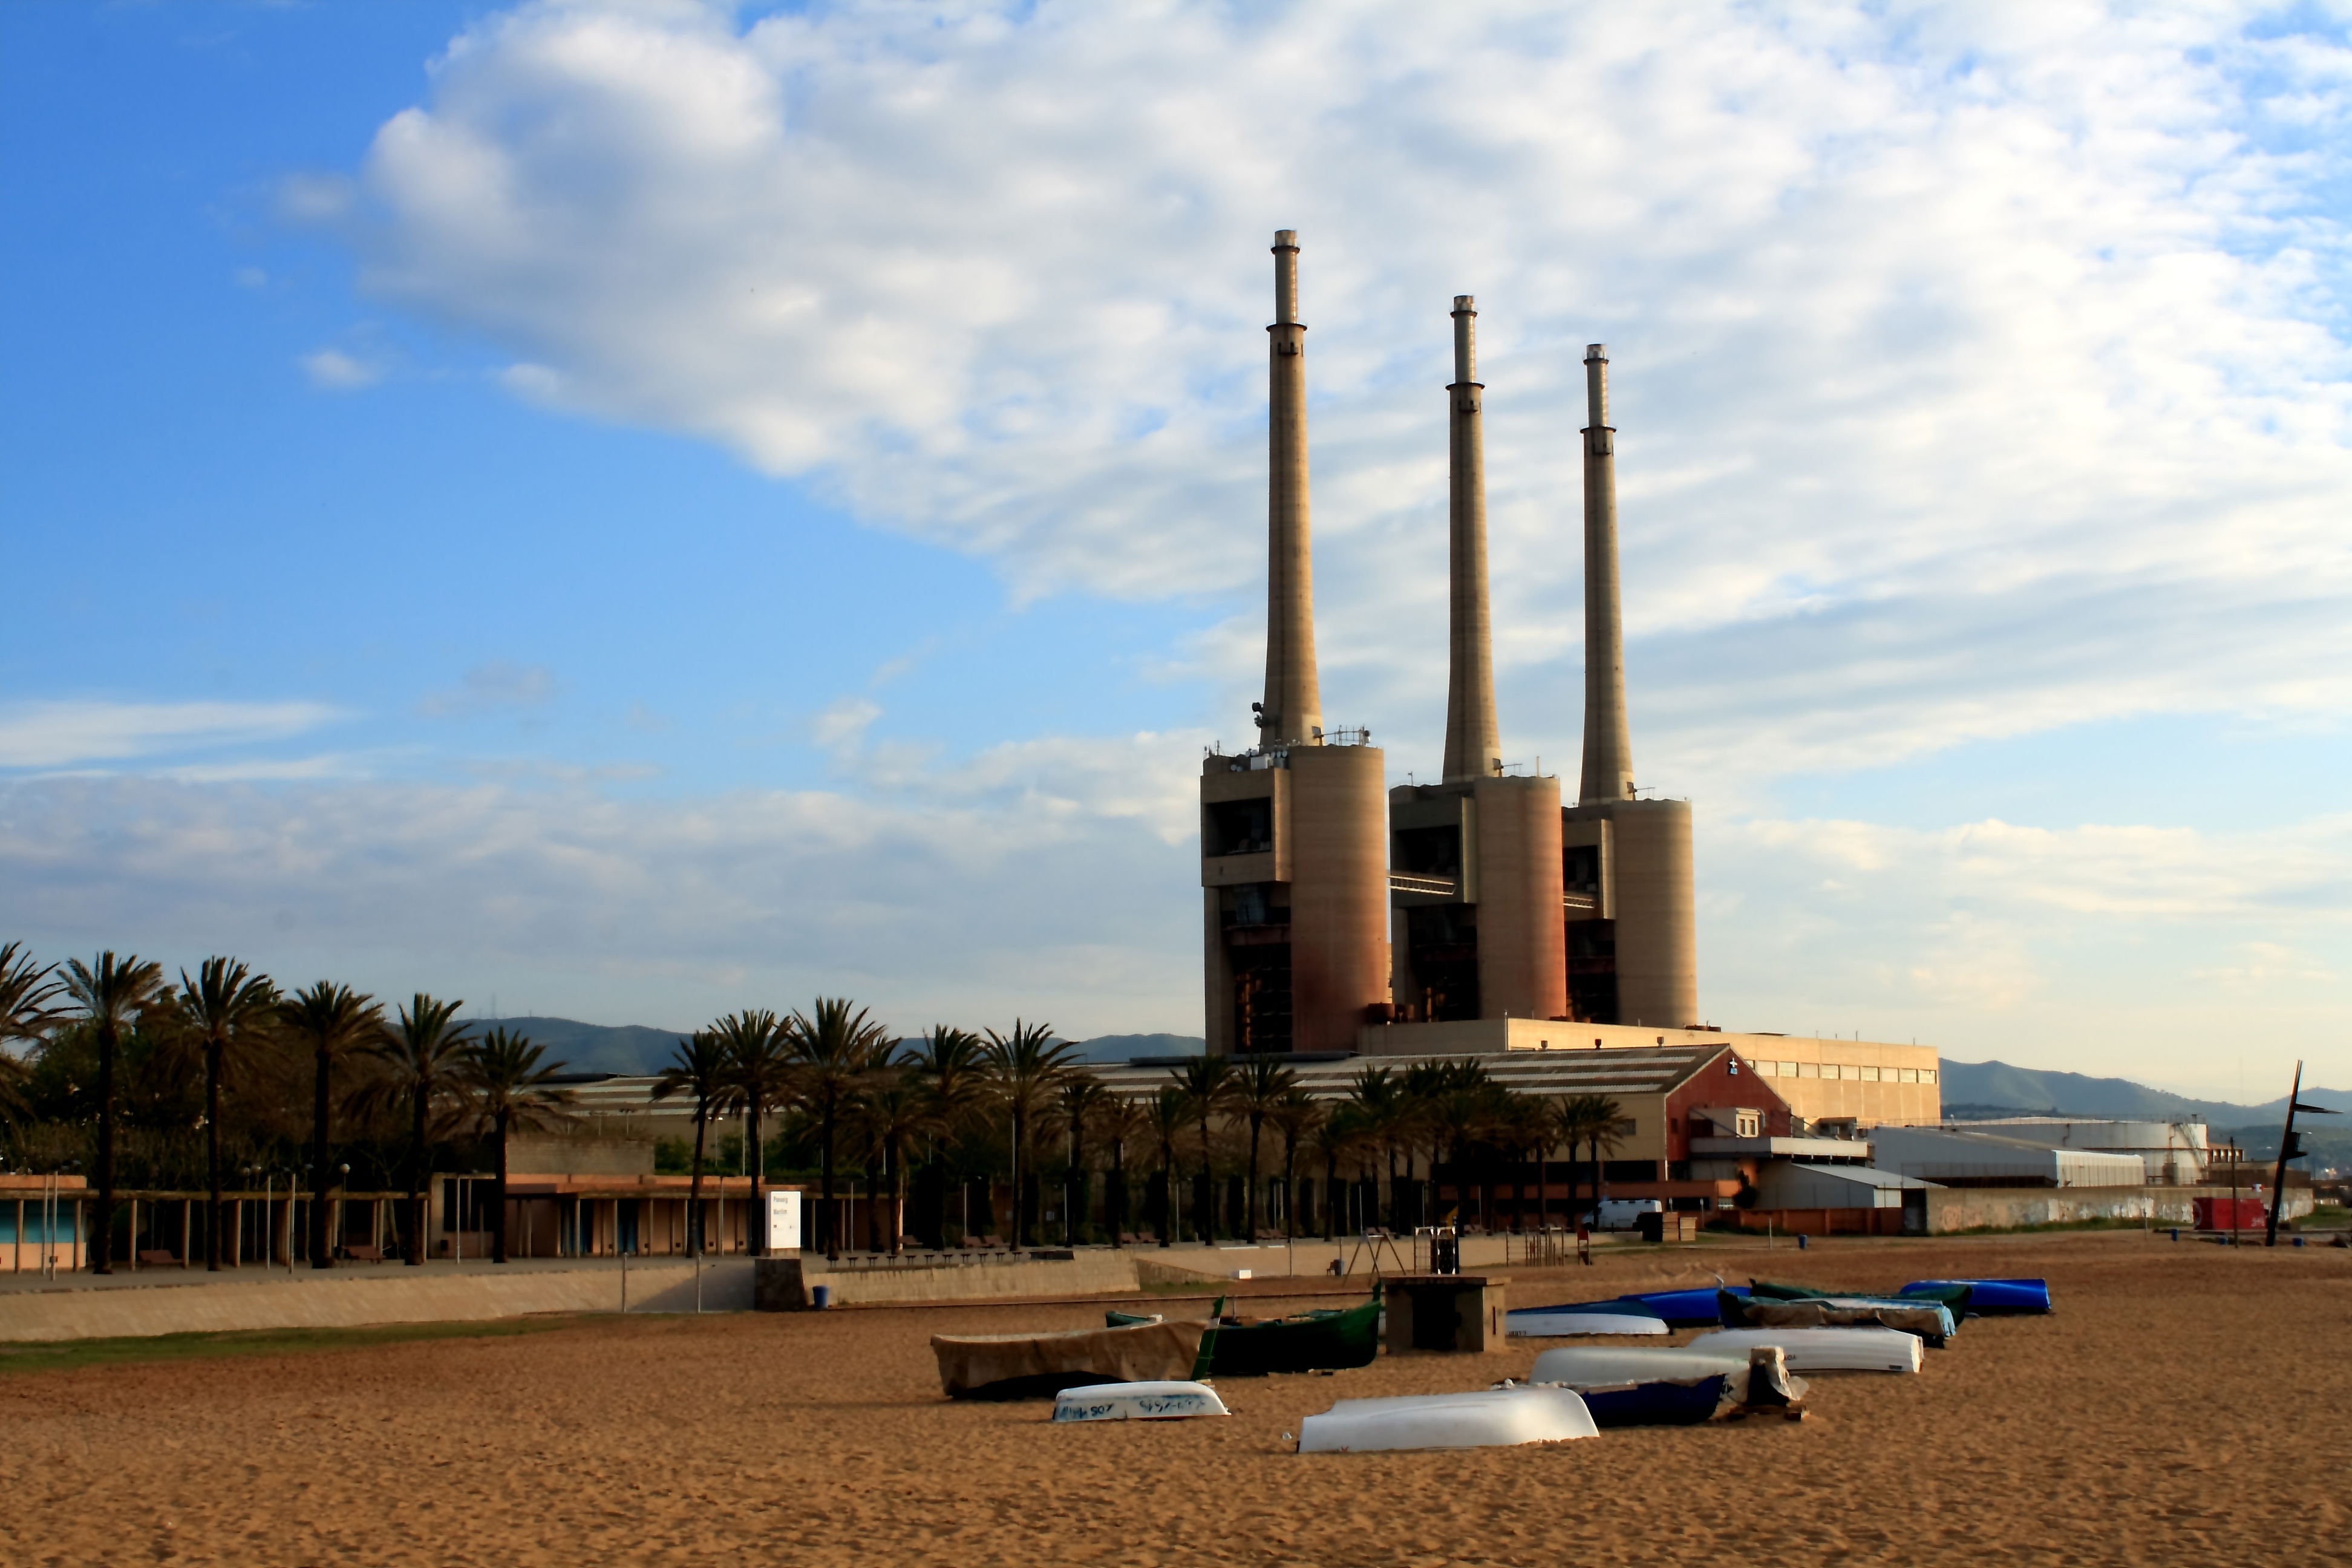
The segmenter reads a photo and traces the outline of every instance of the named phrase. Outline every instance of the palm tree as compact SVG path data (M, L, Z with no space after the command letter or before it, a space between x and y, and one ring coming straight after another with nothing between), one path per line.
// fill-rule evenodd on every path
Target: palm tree
M1297 1237L1295 1169L1299 1143L1323 1122L1326 1113L1304 1089L1293 1086L1265 1113L1284 1139L1283 1184L1286 1240Z
M882 1050L894 1042L888 1030L849 999L817 997L811 1016L795 1012L784 1027L790 1056L789 1085L801 1105L814 1113L819 1124L822 1191L819 1234L828 1258L839 1256L835 1211L837 1126L843 1110Z
M1094 1129L1109 1149L1111 1159L1108 1191L1106 1195L1107 1222L1114 1249L1122 1247L1129 1207L1124 1153L1127 1145L1148 1136L1152 1127L1146 1105L1123 1096L1107 1094L1094 1113Z
M1601 1184L1601 1166L1605 1151L1613 1152L1622 1139L1616 1127L1622 1112L1616 1101L1603 1095L1588 1093L1572 1096L1558 1103L1553 1112L1552 1131L1568 1148L1571 1164L1570 1185L1572 1217L1581 1225L1581 1211L1578 1208L1577 1184L1573 1172L1576 1149L1580 1142L1591 1145L1592 1190L1597 1205Z
M1229 1057L1204 1055L1190 1059L1173 1073L1175 1086L1184 1094L1188 1110L1196 1121L1202 1140L1201 1193L1196 1206L1196 1227L1202 1238L1213 1242L1216 1239L1215 1205L1212 1158L1211 1121L1232 1111L1238 1090L1234 1065Z
M428 1153L433 1139L447 1131L446 1122L436 1123L436 1110L444 1111L462 1081L470 1036L455 1020L463 1001L444 1002L417 992L407 1007L397 1009L398 1028L383 1032L363 1047L381 1073L348 1099L347 1110L363 1119L388 1110L404 1113L410 1131L403 1176L405 1192L403 1261L410 1267L425 1263L427 1205L425 1199Z
M1084 1160L1084 1137L1087 1123L1108 1101L1109 1096L1099 1079L1083 1071L1075 1073L1062 1084L1055 1120L1069 1140L1069 1163L1064 1184L1065 1247L1076 1247L1081 1211L1086 1205Z
M931 1113L929 1130L937 1137L953 1135L987 1097L986 1073L980 1037L967 1030L937 1024L902 1058L920 1079ZM932 1170L944 1195L945 1163L935 1140L933 1146ZM964 1187L968 1204L961 1221L969 1232L968 1185Z
M1078 1071L1074 1045L1054 1039L1050 1025L1027 1026L1017 1018L1009 1035L987 1029L983 1050L992 1100L1007 1113L1011 1124L1012 1243L1014 1252L1027 1245L1024 1158L1037 1120L1068 1078Z
M204 961L194 980L181 970L182 986L175 1004L181 1024L202 1043L205 1070L208 1204L205 1235L206 1270L216 1271L221 1268L222 1178L221 1146L221 1091L229 1053L267 1030L279 997L268 977L253 974L245 963L217 955Z
M1342 1102L1328 1110L1311 1132L1315 1147L1322 1155L1325 1166L1325 1240L1336 1240L1343 1215L1339 1199L1339 1168L1343 1160L1358 1155L1366 1142L1366 1123L1361 1110L1352 1102Z
M694 1132L689 1199L689 1246L694 1256L700 1256L704 1250L702 1205L700 1201L708 1128L713 1115L730 1104L733 1093L727 1048L710 1030L698 1030L677 1043L671 1061L663 1068L650 1096L656 1102L687 1092L694 1099Z
M18 1058L5 1047L13 1041L39 1041L60 1016L47 1005L63 989L53 977L55 966L37 966L16 941L0 946L0 1114L19 1115L26 1109L21 1089L26 1072Z
M332 1268L328 1194L335 1184L330 1156L332 1071L338 1063L376 1043L383 1028L380 1006L347 986L322 980L278 1003L277 1022L290 1037L310 1047L314 1062L312 1138L313 1194L310 1241L313 1268Z
M865 1140L882 1155L883 1177L889 1190L888 1251L894 1257L903 1252L905 1197L904 1152L907 1144L933 1126L934 1110L925 1085L913 1067L893 1058L898 1043L883 1039L877 1047L876 1058L850 1107L849 1116Z
M765 1254L766 1219L763 1195L764 1155L760 1126L765 1111L785 1103L792 1079L792 1047L787 1037L788 1026L772 1011L762 1009L735 1012L716 1020L708 1032L718 1041L726 1059L730 1103L744 1112L751 1190L747 1237L754 1256Z
M528 1037L499 1026L465 1047L464 1084L478 1126L491 1131L497 1143L493 1262L507 1263L508 1225L509 1138L511 1132L541 1131L570 1121L573 1094L550 1083L566 1064L546 1059L546 1047L530 1042Z
M1249 1058L1237 1074L1231 1103L1246 1116L1250 1132L1244 1240L1257 1240L1260 1194L1258 1184L1260 1142L1263 1126L1269 1113L1298 1085L1297 1073L1272 1056L1258 1056Z
M1366 1148L1386 1150L1390 1172L1390 1218L1393 1221L1396 1204L1395 1152L1397 1141L1409 1123L1412 1109L1405 1101L1398 1080L1387 1068L1364 1068L1350 1083L1349 1102L1360 1124L1360 1143ZM1380 1207L1377 1185L1370 1200L1376 1211Z
M91 1272L110 1275L115 1172L114 1142L116 1058L123 1030L136 1023L157 1005L163 984L160 964L132 956L119 960L110 950L100 954L92 966L86 967L78 960L68 960L63 985L66 994L77 1005L94 1038L99 1053L97 1173L100 1187Z
M1160 1086L1147 1105L1150 1131L1157 1142L1160 1156L1159 1221L1159 1246L1170 1247L1176 1224L1174 1148L1177 1137L1189 1121L1189 1105L1183 1091L1171 1083Z

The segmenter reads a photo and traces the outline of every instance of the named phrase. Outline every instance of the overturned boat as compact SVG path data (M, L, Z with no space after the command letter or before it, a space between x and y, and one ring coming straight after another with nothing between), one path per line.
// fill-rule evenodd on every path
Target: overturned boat
M1918 1336L1933 1348L1943 1348L1957 1329L1951 1311L1940 1302L1923 1299L1907 1300L1818 1294L1767 1297L1759 1288L1757 1294L1743 1298L1726 1291L1717 1293L1721 1322L1727 1327L1856 1328L1877 1327L1898 1330Z
M1569 1388L1514 1385L1474 1392L1338 1401L1329 1412L1307 1417L1300 1426L1298 1452L1357 1452L1479 1447L1565 1441L1598 1436L1598 1428L1581 1396Z
M1720 1321L1717 1286L1642 1293L1630 1293L1618 1299L1622 1301L1635 1303L1657 1313L1671 1329L1718 1326ZM1743 1298L1750 1293L1748 1287L1728 1287L1730 1293Z
M1203 1343L1212 1325L1202 1321L1171 1321L1066 1331L980 1335L934 1335L931 1340L944 1392L951 1398L1008 1399L1048 1397L1066 1388L1110 1383L1196 1380L1206 1375Z
M1922 1342L1916 1334L1882 1327L1778 1327L1725 1329L1696 1337L1686 1350L1741 1353L1757 1345L1777 1345L1784 1351L1789 1370L1801 1373L1837 1371L1917 1373L1922 1363Z
M1369 1300L1352 1308L1312 1310L1275 1319L1257 1319L1226 1311L1228 1299L1221 1297L1209 1319L1202 1352L1202 1376L1249 1376L1359 1368L1371 1364L1378 1353L1381 1326L1381 1300L1377 1290ZM1158 1315L1145 1316L1110 1310L1105 1316L1112 1328L1161 1321Z
M1564 1337L1605 1335L1663 1336L1672 1331L1664 1317L1655 1309L1640 1300L1622 1298L1609 1300L1512 1310L1505 1314L1507 1337Z
M1744 1351L1710 1352L1685 1347L1581 1346L1555 1349L1539 1355L1528 1380L1533 1384L1564 1385L1580 1394L1597 1426L1685 1425L1768 1412L1801 1419L1806 1384L1788 1371L1785 1354L1779 1346L1755 1346Z
M1982 1316L2048 1314L2053 1310L2046 1279L1985 1279L1914 1281L1902 1287L1901 1296L1935 1296L1957 1287L1967 1290L1964 1310Z
M1166 1420L1231 1415L1214 1390L1197 1381L1156 1381L1087 1384L1057 1392L1052 1420L1056 1423L1125 1420Z

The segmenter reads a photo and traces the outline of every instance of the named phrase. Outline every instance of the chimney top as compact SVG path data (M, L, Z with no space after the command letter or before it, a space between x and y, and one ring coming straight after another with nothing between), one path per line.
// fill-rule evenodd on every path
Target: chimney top
M1458 313L1465 312L1475 313L1475 297L1470 295L1454 296L1454 310Z
M1608 359L1605 344L1598 343L1588 344L1588 352L1585 359L1585 363L1600 362L1606 363Z
M1279 251L1285 249L1296 250L1299 248L1297 238L1297 231L1292 229L1276 230L1273 249Z

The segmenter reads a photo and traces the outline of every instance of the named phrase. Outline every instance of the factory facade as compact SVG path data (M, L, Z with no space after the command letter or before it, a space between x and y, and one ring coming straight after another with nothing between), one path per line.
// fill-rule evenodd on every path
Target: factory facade
M1591 344L1584 358L1588 417L1581 434L1586 679L1581 765L1575 799L1565 800L1559 778L1507 771L1496 699L1487 576L1483 383L1478 379L1475 299L1453 300L1453 377L1445 387L1449 429L1449 658L1444 752L1439 783L1386 786L1386 757L1364 731L1325 727L1314 640L1305 322L1299 317L1299 248L1295 230L1276 235L1276 320L1269 327L1268 608L1265 700L1255 704L1255 744L1205 756L1200 784L1205 1031L1211 1053L1318 1059L1705 1046L1731 1047L1799 1118L1933 1123L1941 1107L1932 1047L1725 1034L1700 1023L1691 805L1636 786L1626 697L1615 467L1606 347Z

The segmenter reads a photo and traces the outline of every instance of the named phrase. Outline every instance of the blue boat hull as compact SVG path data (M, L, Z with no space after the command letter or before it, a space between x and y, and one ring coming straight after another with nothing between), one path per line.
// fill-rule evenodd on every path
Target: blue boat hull
M2010 1279L1918 1280L1902 1287L1905 1295L1925 1287L1962 1284L1971 1287L1967 1310L1977 1315L2020 1315L2046 1314L2053 1310L2046 1280L2039 1279Z
M1723 1398L1725 1378L1716 1374L1691 1384L1666 1382L1646 1383L1612 1390L1583 1392L1581 1396L1597 1426L1604 1427L1654 1425L1686 1425L1702 1423L1713 1417Z
M1643 1303L1657 1312L1671 1328L1710 1327L1718 1325L1719 1314L1717 1289L1710 1287L1702 1289L1630 1294L1621 1300ZM1748 1287L1732 1288L1732 1294L1744 1297L1749 1293Z

